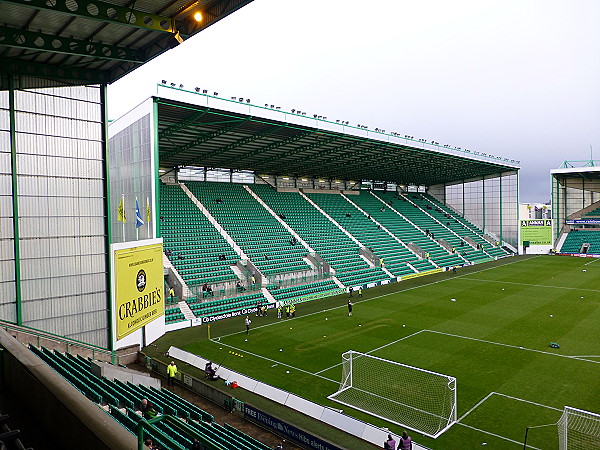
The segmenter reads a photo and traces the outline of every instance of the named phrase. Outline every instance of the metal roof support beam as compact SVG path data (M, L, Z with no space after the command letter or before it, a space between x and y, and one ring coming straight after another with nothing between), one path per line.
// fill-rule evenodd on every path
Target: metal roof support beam
M95 58L141 63L145 62L141 52L124 47L52 35L39 32L35 32L4 26L0 26L0 41L2 45L36 51L48 51L65 54L85 56Z
M256 155L261 153L265 153L278 148L288 145L301 139L313 133L312 129L311 131L305 131L298 134L282 141L273 143L265 147L253 150L246 153L236 158L237 161L241 161L245 159ZM257 163L260 163L260 159L259 161ZM254 165L256 163L251 163Z
M210 108L205 108L207 109L199 111L187 118L165 129L159 133L159 140L167 138L173 134L185 128L197 120L210 111Z
M18 5L43 10L53 11L79 17L101 21L105 23L115 23L121 25L126 25L137 28L168 33L173 34L177 32L174 19L164 16L149 13L97 0L78 2L69 2L65 0L0 0L0 2Z
M274 155L259 162L261 163L267 160L271 162L274 162L281 159L298 154L301 154L302 152L326 145L334 141L339 139L341 137L336 135L325 140L316 142L305 146L294 149L279 155Z
M247 144L261 138L269 135L278 130L285 125L281 124L269 128L257 134L246 137L228 145L220 149L218 149L202 157L206 159L222 154L239 147ZM194 165L194 163L191 164Z
M362 141L355 141L351 143L344 145L325 150L317 154L306 157L296 163L293 163L285 169L292 171L297 167L302 168L306 163L322 157L353 148L354 147L364 144L366 142L361 140Z
M178 147L167 153L168 154L161 155L161 159L167 159L182 152L192 148L203 143L221 135L225 134L246 122L251 119L247 117L247 119L236 121L229 125L213 132L203 134L193 141ZM194 162L194 164L200 162L200 159ZM193 165L191 162L189 165Z

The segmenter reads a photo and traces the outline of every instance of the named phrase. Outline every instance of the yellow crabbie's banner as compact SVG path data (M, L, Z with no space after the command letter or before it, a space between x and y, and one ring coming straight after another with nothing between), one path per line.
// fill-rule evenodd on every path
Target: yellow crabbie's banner
M126 336L164 314L164 306L163 289L164 279L162 257L162 243L114 251L114 262L116 286L116 320L117 340Z

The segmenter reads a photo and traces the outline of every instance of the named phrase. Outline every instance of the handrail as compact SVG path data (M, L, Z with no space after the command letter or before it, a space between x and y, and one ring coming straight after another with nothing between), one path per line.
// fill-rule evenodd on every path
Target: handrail
M49 332L32 328L17 325L6 321L0 320L0 328L4 328L7 332L10 330L17 331L21 333L29 334L37 338L36 346L40 348L40 340L41 338L65 344L69 353L69 347L77 347L92 351L92 354L98 353L110 356L112 364L120 364L120 357L116 352L91 344L68 338Z

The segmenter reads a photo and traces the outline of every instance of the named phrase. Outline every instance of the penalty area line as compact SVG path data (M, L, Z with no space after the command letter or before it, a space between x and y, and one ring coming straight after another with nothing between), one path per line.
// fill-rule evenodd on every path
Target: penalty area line
M467 425L461 422L456 422L456 424L476 431L495 437L503 440L508 441L521 446L523 445L523 442L520 442L500 435L483 430L480 429L469 425ZM527 448L530 448L534 450L541 450L541 449L527 444Z
M420 330L416 332L394 341L379 347L371 350L367 352L364 353L366 354L370 354L376 351L397 343L403 340L404 340L421 333L427 330ZM317 372L315 372L315 374L319 374L327 371L334 368L342 365L344 363L339 363L321 370Z
M316 373L312 373L308 371L290 365L267 357L248 351L248 350L237 347L218 341L211 339L210 342L218 345L222 345L227 347L253 356L274 363L281 365L285 367L293 369L306 374L316 376L320 378L334 383L339 385L339 382L323 376Z

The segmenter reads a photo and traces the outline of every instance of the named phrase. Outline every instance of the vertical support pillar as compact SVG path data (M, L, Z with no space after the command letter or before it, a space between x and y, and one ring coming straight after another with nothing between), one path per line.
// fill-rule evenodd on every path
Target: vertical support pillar
M503 190L502 181L503 175L504 174L500 173L499 180L499 240L501 245L502 245L504 241L503 236Z
M154 144L153 153L155 172L155 188L154 192L155 198L150 200L152 205L153 203L155 213L154 216L154 237L158 238L162 237L162 224L160 219L161 215L160 202L160 173L159 144L158 121L158 107L157 98L155 98L153 104L153 113L151 121L151 125L154 135ZM206 181L206 166L204 169L204 181Z
M110 165L108 139L108 124L107 99L107 86L103 84L100 88L101 107L101 125L102 129L101 138L104 155L103 161L104 169L104 179L105 215L106 238L105 243L106 255L105 262L107 270L106 272L107 298L107 318L108 350L113 351L113 313L112 300L113 296L112 287L111 254L110 247L112 240L112 229L111 224L112 212L110 190Z
M486 231L486 213L485 194L486 194L485 187L485 177L482 177L482 192L481 190L482 196L482 218L483 227L484 234Z
M466 181L462 180L462 209L461 214L465 217L466 217L465 210L465 182Z
M15 265L15 279L16 321L17 325L23 325L22 304L22 300L20 260L20 251L19 214L18 191L18 173L17 154L16 131L16 117L15 112L16 108L15 99L15 75L8 75L9 91L9 116L11 163L12 191L13 239Z

